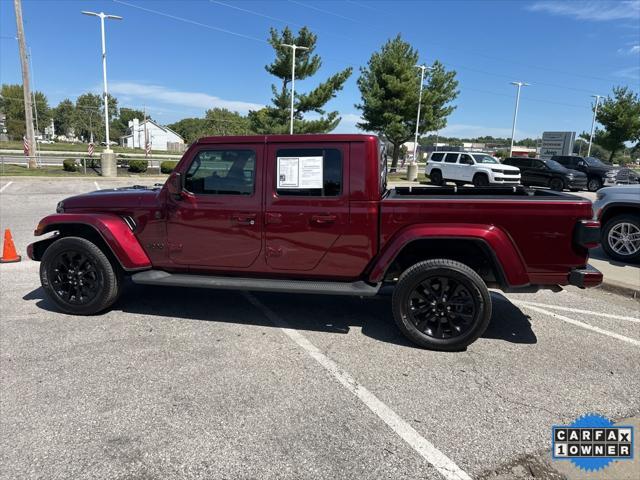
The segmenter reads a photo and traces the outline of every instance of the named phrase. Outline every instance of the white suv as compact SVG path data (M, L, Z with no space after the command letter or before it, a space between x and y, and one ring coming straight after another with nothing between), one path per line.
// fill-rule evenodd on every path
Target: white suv
M425 174L429 176L432 184L441 185L448 181L454 182L458 185L463 185L470 182L475 186L502 185L520 185L520 170L516 167L501 164L496 158L484 153L451 152L439 151L431 154L427 162Z

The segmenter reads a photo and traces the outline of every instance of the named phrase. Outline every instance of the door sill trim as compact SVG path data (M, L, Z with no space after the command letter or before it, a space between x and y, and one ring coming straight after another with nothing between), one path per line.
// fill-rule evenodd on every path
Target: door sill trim
M179 287L188 287L233 290L284 292L356 296L375 296L380 288L380 284L372 285L362 281L352 282L339 282L308 280L290 280L251 278L231 277L170 273L160 270L149 270L137 273L131 276L132 281L137 284Z

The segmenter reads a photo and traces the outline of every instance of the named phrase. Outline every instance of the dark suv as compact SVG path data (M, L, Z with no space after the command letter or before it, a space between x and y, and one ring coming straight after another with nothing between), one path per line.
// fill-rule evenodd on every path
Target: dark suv
M587 186L587 178L586 174L575 170L571 170L566 168L557 162L552 160L544 160L535 158L519 157L511 157L504 160L503 164L514 166L519 168L521 173L521 184L527 186L537 186L548 187L556 191L560 191L567 189L574 191L584 190Z
M603 162L597 158L593 157L567 156L553 156L551 159L556 161L567 168L582 171L587 175L588 179L587 187L589 191L594 192L604 186L610 186L622 183L626 184L631 183L633 184L638 183L638 176L628 168L618 168Z

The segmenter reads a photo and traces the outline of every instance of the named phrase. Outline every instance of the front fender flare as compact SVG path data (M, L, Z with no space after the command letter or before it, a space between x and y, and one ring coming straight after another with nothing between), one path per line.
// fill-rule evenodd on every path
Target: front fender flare
M109 214L103 214L62 213L47 216L40 221L34 232L35 237L52 231L63 230L65 226L79 225L90 227L99 235L111 251L124 270L130 271L144 269L152 267L150 259L125 221L120 216ZM30 256L33 255L34 248L31 244L28 249Z
M417 240L440 239L463 239L481 241L487 246L502 270L509 287L527 286L530 281L524 260L511 239L504 231L494 225L474 224L422 224L420 225L413 225L401 230L386 244L370 271L368 280L374 283L382 282L386 271L401 251L410 243Z

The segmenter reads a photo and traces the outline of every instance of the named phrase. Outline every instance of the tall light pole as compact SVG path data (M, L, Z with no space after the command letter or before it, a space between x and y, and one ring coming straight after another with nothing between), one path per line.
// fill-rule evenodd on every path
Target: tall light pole
M106 72L106 56L105 33L105 19L122 20L121 16L105 14L104 12L97 13L88 11L82 11L83 14L100 18L101 29L102 51L103 77L104 91L103 90L104 102L105 130L106 140L106 146L105 153L112 153L110 147L109 126L108 103L107 70Z
M511 84L517 86L517 92L515 108L513 120L512 131L510 151L509 155L512 156L513 153L514 139L515 132L518 112L521 88L524 86L529 86L530 84L523 82L511 82Z
M415 132L414 145L414 153L413 162L415 163L417 162L418 144L419 126L421 107L421 103L425 70L431 70L431 67L427 67L426 65L416 65L416 68L421 68L421 75L419 89L419 97L417 113L416 128Z
M293 44L281 44L281 46L291 48L292 50L292 57L291 94L290 117L290 134L293 134L294 114L294 103L295 81L295 68L296 54L296 50L309 50L309 47L300 46Z
M592 122L590 137L587 154L587 158L588 156L589 158L592 145L593 137L594 133L595 123L597 115L599 100L599 99L603 97L599 95L592 95L596 100Z

